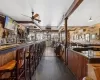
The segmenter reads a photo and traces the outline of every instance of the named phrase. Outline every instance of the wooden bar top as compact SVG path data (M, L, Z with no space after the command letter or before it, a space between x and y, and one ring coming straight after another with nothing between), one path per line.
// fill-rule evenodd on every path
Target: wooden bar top
M0 46L0 50L4 50L10 48L20 45L21 44L14 44L10 45L4 45Z
M21 48L30 46L31 45L35 43L36 42L27 42L29 43L16 44L8 45L0 46L0 54L3 54L8 53Z

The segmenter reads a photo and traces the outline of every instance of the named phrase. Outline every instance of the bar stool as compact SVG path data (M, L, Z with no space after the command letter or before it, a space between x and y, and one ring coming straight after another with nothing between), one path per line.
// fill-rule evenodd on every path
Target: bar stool
M15 78L13 77L13 73L16 65L16 60L11 60L11 61L0 67L0 80L13 80ZM8 74L6 75L6 74ZM8 76L7 76L8 75ZM6 77L5 77L6 76Z
M40 44L40 52L39 50L40 55L40 59L41 61L42 53L42 44Z
M16 60L12 60L9 62L0 67L0 80L19 80L21 77L21 75L22 77L24 72L25 74L25 65L24 66L24 67L23 69L23 64L24 64L26 63L23 61L25 61L24 58L21 58L23 57L21 56L25 53L25 49L19 49L18 51L17 49L16 56ZM3 76L7 73L8 74L9 72L9 76L5 77L1 77ZM25 76L24 75L24 80L25 80ZM26 56L23 56L24 57Z
M25 62L26 64L25 57L26 49L24 48L20 48L22 49L18 49L16 53L16 62L17 60L16 67L16 80L18 80L22 79L26 80L26 66Z
M35 60L35 68L36 70L38 59L37 61L38 57L38 52L37 54L38 50L38 47L37 49L38 44L36 42L35 47L34 55L36 56L34 56Z
M26 55L26 69L29 70L29 50L28 50L25 55Z
M38 42L37 47L37 66L35 67L37 67L39 63L40 53L40 47Z
M40 47L38 43L37 48L37 67L39 63L40 53Z
M34 44L33 44L29 46L29 55L28 60L29 58L28 62L29 68L28 68L30 75L29 74L29 79L31 80L31 78L34 73L35 69L35 65L34 54Z

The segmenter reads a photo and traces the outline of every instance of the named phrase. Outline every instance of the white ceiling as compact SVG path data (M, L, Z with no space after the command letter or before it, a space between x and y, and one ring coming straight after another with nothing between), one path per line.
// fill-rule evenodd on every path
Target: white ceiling
M31 16L31 12L32 12L31 8L33 8L34 12L39 14L40 16L40 18L42 22L39 24L42 26L57 26L60 21L60 20L65 12L67 12L67 11L73 2L75 0L8 0L10 1L6 0L0 0L0 12L11 17L12 18L16 20L25 21L31 20L31 19L22 15L20 14L22 14L26 15Z
M77 8L75 12L71 15L68 21L68 26L89 26L93 25L97 23L100 23L100 0L83 0L82 4ZM91 16L93 20L92 22L88 22L88 21Z

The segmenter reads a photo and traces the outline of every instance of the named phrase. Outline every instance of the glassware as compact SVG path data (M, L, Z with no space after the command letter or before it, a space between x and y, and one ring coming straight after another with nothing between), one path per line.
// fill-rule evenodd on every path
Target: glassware
M93 50L89 50L88 57L94 57L94 51Z

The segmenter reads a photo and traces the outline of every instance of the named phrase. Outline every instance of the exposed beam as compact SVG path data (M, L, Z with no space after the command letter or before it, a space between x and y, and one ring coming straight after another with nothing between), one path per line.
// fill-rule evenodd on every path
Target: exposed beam
M78 7L83 1L84 0L74 0L74 1L68 10L65 15L65 18L60 21L59 26L58 24L58 28L59 28L62 22L63 22L66 17L69 17Z
M84 0L74 0L74 1L71 6L68 10L65 15L65 17L69 17L77 8L83 1Z

